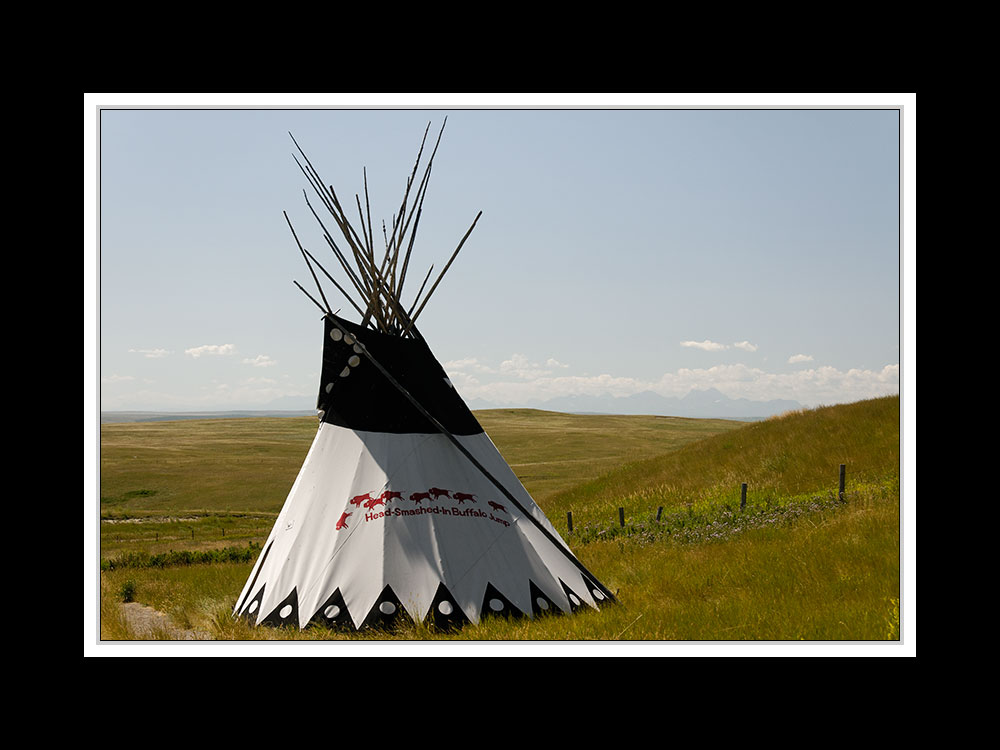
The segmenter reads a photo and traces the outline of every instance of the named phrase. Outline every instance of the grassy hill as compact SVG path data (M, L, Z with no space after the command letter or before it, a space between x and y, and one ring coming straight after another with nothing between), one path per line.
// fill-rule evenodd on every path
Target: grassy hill
M807 493L821 493L838 487L839 465L846 464L852 490L873 483L899 487L899 398L893 397L788 413L765 421L740 425L740 429L718 434L660 455L622 465L596 478L551 495L546 511L561 515L570 510L584 522L613 516L621 506L629 513L642 513L665 507L739 504L742 483L747 483L749 503L765 503Z
M581 615L468 628L448 636L419 627L378 638L502 640L894 640L899 638L899 398L895 397L792 413L757 423L634 417L589 417L522 410L498 410L476 414L503 454L587 567L618 593L621 606ZM102 556L120 562L101 573L103 636L128 639L130 630L115 614L124 593L173 617L179 623L226 639L373 638L322 631L280 631L248 628L228 617L232 603L249 573L257 544L265 537L315 432L315 419L213 421L102 426L101 526ZM213 549L248 549L246 558L207 557L203 566L176 555ZM838 465L847 464L847 492L843 503L836 495ZM739 510L740 483L749 487L747 508ZM574 533L566 532L565 512L573 511ZM626 508L626 526L618 525L618 507Z
M601 475L622 465L664 453L707 437L737 429L745 423L720 419L695 419L659 416L580 415L527 409L497 409L476 412L477 418L526 488L539 503L544 503L549 496Z

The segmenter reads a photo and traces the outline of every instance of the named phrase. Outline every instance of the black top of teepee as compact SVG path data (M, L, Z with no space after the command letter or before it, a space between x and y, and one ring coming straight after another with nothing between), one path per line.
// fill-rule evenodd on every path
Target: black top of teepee
M374 368L374 361L392 373L395 380L440 423L454 435L479 434L483 429L452 385L445 372L423 340L374 331L335 316L325 316L325 329L322 371L317 406L322 421L355 430L388 433L434 433L439 430L388 380ZM362 336L367 355L356 339Z

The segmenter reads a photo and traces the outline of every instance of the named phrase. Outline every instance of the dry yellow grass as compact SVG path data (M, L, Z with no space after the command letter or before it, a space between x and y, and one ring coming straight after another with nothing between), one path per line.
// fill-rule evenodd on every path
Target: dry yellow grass
M342 634L321 630L296 631L249 628L228 616L233 602L249 572L250 562L109 571L101 575L102 638L128 637L128 626L116 613L118 592L126 581L133 583L136 600L170 615L176 625L227 640L345 639L349 640L606 642L615 641L898 641L900 633L899 399L887 398L790 414L760 423L734 426L652 457L642 457L571 487L588 470L566 469L590 450L597 464L619 462L642 446L624 446L616 459L611 449L622 429L621 422L591 420L573 433L563 416L513 413L506 425L502 414L492 414L494 440L514 466L533 454L552 463L545 476L534 476L540 504L556 523L568 508L582 521L616 527L619 504L635 515L662 505L690 510L698 523L732 523L741 481L749 482L751 507L770 507L836 491L838 464L848 465L848 500L799 514L775 515L775 524L750 527L722 536L691 534L682 539L653 534L609 535L608 540L586 543L577 535L568 538L583 563L619 596L621 605L580 615L514 622L489 622L451 634L436 633L421 624L393 633ZM115 434L109 444L106 514L117 519L128 513L186 513L215 497L210 517L241 512L243 502L263 513L278 510L312 434L290 420L254 444L253 432L269 425L192 424ZM252 476L281 475L268 492L281 499L254 494L237 501L218 487L203 495L189 475L217 472L233 480L245 471ZM648 422L643 427L651 452L672 438ZM160 463L147 467L129 454ZM142 488L157 490L154 494L128 494ZM141 548L145 542L138 536L128 544Z

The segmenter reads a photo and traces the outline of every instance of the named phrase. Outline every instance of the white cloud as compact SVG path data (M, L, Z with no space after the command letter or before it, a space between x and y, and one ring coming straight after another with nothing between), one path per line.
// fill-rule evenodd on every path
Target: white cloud
M443 367L448 373L469 371L483 373L495 373L495 369L482 363L476 358L462 358L464 359L452 360L444 363Z
M235 354L236 350L235 346L231 344L226 344L222 345L205 345L184 350L186 354L196 358L204 355L209 356L226 356Z
M268 367L276 365L278 363L265 354L260 354L253 358L246 358L242 360L242 363L251 365L255 367Z
M618 377L607 374L595 376L563 376L551 377L546 375L530 378L525 376L526 370L519 370L518 374L521 380L486 383L470 388L455 384L464 397L477 397L500 403L526 403L532 401L544 400L558 396L577 394L597 395L608 393L617 396L624 396L648 389L647 384L640 380L628 377Z
M885 365L879 375L882 381L888 383L893 383L898 384L899 380L899 365L898 363L894 365Z
M722 351L730 349L730 345L725 344L709 340L699 341L688 340L680 342L681 347L700 349L706 351ZM748 341L734 342L731 346L734 348L750 352L757 352L758 346Z
M727 349L727 345L716 342L706 340L701 342L693 341L683 341L679 343L683 347L701 349L707 351L719 351Z
M530 363L526 355L514 353L511 358L502 362L501 361L500 370L504 372L509 372L516 371L528 367Z
M797 354L792 356L788 359L788 363L791 364L807 362L813 361L813 357L811 355L801 354Z
M164 358L170 354L169 350L161 349L128 349L129 353L138 353L147 358Z
M448 371L449 378L455 387L459 389L472 387L480 385L480 381L476 376L459 370L460 371Z
M109 375L101 377L101 383L116 383L133 381L135 380L134 376L126 375Z
M878 371L855 369L844 371L831 367L806 369L791 373L775 373L743 364L720 365L708 368L681 368L652 380L603 374L594 376L559 375L535 366L523 355L514 355L501 366L501 379L487 382L463 374L452 379L464 399L479 398L499 404L515 406L533 403L559 396L576 395L609 395L621 397L647 391L670 397L683 397L693 389L715 388L731 398L745 398L757 401L777 399L795 400L806 406L848 402L899 392L899 365L888 365Z
M507 373L524 380L534 380L552 374L552 367L566 367L556 360L549 358L545 366L530 361L526 355L516 353L511 355L511 358L502 362L499 369L501 373Z
M554 358L549 358L546 362L546 366L552 368L567 368L570 366L560 362Z

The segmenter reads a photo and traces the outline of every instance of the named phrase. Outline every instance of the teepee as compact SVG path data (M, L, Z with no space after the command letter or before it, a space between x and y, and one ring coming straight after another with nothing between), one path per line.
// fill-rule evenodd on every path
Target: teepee
M431 622L441 628L477 623L486 616L532 616L600 607L615 597L581 564L527 492L452 385L415 325L421 311L475 226L480 212L430 289L423 295L432 265L409 307L403 303L403 290L438 138L419 183L415 183L427 136L426 130L401 203L377 256L370 212L356 195L361 233L352 226L332 186L326 185L294 139L298 165L339 232L339 245L305 195L306 201L353 292L349 293L300 242L289 220L289 227L316 285L319 299L294 282L323 312L324 343L318 403L319 427L305 460L235 606L234 613L256 624L307 626L316 622L353 629L390 626L402 619ZM329 305L315 269L332 282L360 315L360 323L340 317Z

